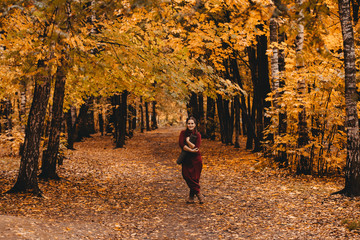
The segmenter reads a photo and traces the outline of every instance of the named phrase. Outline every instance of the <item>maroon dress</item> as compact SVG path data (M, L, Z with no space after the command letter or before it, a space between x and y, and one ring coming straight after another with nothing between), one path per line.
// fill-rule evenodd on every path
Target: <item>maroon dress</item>
M202 160L200 151L199 151L195 153L188 152L187 157L182 164L182 174L187 184L190 189L190 197L194 197L194 195L200 193L200 184L199 186L200 177L202 169ZM179 141L179 145L182 150L185 145L186 136L187 137L189 137L192 133L192 132L188 130L184 130L180 132ZM196 132L197 138L195 143L195 147L199 149L201 141L201 136L199 132Z

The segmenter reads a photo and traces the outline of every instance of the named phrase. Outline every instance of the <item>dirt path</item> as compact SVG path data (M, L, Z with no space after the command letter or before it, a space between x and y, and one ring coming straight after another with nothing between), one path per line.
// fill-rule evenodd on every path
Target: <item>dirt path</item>
M202 146L204 165L201 183L206 203L189 205L185 203L188 190L181 176L181 167L174 163L179 151L177 140L180 129L161 129L143 134L139 133L127 143L126 148L114 150L111 136L95 136L75 145L76 151L68 151L68 158L58 172L64 178L60 181L41 182L40 186L47 198L40 198L24 195L0 195L0 239L359 239L358 230L348 231L349 225L360 219L360 205L359 198L348 198L330 194L341 188L341 182L308 178L295 178L270 169L259 169L257 155L215 142L204 140ZM8 159L0 161L0 193L12 187L17 170L16 159Z

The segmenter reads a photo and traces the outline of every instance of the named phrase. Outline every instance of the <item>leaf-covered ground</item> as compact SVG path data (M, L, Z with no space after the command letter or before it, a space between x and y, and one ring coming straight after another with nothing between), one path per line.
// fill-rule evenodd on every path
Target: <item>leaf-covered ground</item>
M201 148L204 164L201 182L202 189L206 201L204 205L184 203L189 191L181 175L181 167L174 163L180 151L177 144L179 128L171 128L136 134L123 149L114 149L111 136L95 136L75 145L76 151L67 151L67 158L59 170L62 181L39 182L45 196L41 198L26 195L0 194L0 239L358 239L360 235L356 228L360 225L360 199L330 194L342 188L342 180L288 176L285 172L264 167L263 161L258 155L213 141L203 140ZM0 157L0 193L6 192L14 183L19 163L19 158L7 157L4 152Z

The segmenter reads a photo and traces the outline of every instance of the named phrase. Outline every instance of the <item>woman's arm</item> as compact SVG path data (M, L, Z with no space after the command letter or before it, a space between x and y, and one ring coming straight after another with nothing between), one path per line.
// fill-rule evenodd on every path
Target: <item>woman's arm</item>
M186 140L187 145L191 148L193 148L191 149L195 148L195 144L191 142L190 141L190 137L187 137Z
M186 145L183 147L183 151L184 149L185 151L195 153L199 151L199 149L197 148L190 148L190 147Z
M183 131L180 133L179 140L179 145L181 149L183 149L185 145L185 138L184 140L185 136L185 134Z

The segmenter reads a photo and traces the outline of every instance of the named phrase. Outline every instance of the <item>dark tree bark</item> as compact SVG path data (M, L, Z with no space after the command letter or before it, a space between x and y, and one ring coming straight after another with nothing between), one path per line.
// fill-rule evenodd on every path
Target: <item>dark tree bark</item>
M157 102L156 101L152 101L152 109L151 124L151 129L154 130L158 128L157 119L156 106Z
M252 137L247 139L251 139L251 142L250 142L252 145L252 141L257 142L259 142L259 140L256 135L255 131L255 127L253 121L253 120L249 114L250 110L247 111L246 105L245 101L241 101L240 106L241 109L243 114L243 119L245 123L247 130L247 135ZM250 147L248 147L248 141L247 141L246 145L246 149L253 149Z
M119 126L120 116L120 112L121 96L120 94L116 94L111 97L112 111L111 117L111 121L113 124L113 135L115 140L115 144L118 141L120 132Z
M242 129L243 135L248 135L247 126L245 119L247 114L246 101L245 95L244 97L242 94L241 99L240 106L244 106L244 111L242 107L241 109L241 113L242 125Z
M132 124L132 129L135 130L137 126L137 112L136 107L133 107L132 110L132 121L131 126Z
M87 100L85 103L81 105L80 109L79 114L76 120L75 126L77 134L76 140L74 141L82 141L84 137L85 138L91 137L90 136L90 134L88 122L88 116L89 104Z
M219 120L220 130L220 139L222 143L225 143L225 135L224 116L223 118L224 114L222 95L218 95L216 101L217 111Z
M206 132L205 125L205 118L204 103L204 99L202 94L198 94L198 120L197 118L198 124L198 129L201 135L204 136L205 136Z
M259 92L258 99L258 104L256 107L257 116L256 117L257 133L257 137L262 140L265 140L263 134L264 129L270 125L271 121L269 117L264 116L265 108L269 108L272 104L270 102L265 100L268 96L271 91L269 75L269 68L268 57L266 53L267 49L267 35L262 35L257 37L258 41L257 48L258 80L257 89L255 89ZM263 147L260 145L255 145L254 151L260 151ZM262 26L259 28L262 29Z
M11 130L13 127L12 118L11 116L13 112L13 109L12 104L10 99L5 99L1 104L3 109L2 114L3 115L4 115L6 121L4 129L5 128L7 130Z
M353 18L354 22L354 27L358 22L359 18L359 14L360 0L350 0L352 7Z
M190 99L187 105L187 112L189 117L192 116L198 121L199 121L199 112L198 99L198 95L196 93L192 92L191 91Z
M58 158L59 145L60 141L61 126L63 118L63 107L65 91L66 75L66 67L64 61L61 61L64 63L58 67L55 77L55 87L53 99L52 117L51 122L49 138L47 149L43 152L42 162L41 173L38 177L45 179L60 179L56 171L56 166Z
M130 138L132 138L134 133L134 131L136 128L136 108L132 106L134 105L129 104L128 109L129 113L128 114L128 134Z
M76 150L74 148L74 144L76 137L76 108L73 106L71 106L69 110L65 113L65 117L67 129L67 148L72 150Z
M345 187L341 192L350 196L360 196L360 151L359 126L357 109L356 84L356 74L354 36L353 27L351 17L349 0L339 0L339 12L343 38L345 75L345 93L346 115L345 125L347 130L347 153L345 173Z
M241 125L240 127L241 115L240 98L238 95L234 97L234 102L235 126L235 140L234 144L235 148L239 148L240 147L240 143ZM235 57L231 59L231 66L230 64L233 80L234 82L238 84L241 89L242 87L242 80L240 74L240 73L237 62ZM242 99L245 99L243 94L241 95Z
M252 124L255 126L255 115L256 106L258 105L259 97L259 93L257 90L258 79L257 64L258 66L257 61L255 48L252 46L247 48L248 55L250 68L251 72L251 77L253 85L253 100L252 107L249 106L251 106L250 99L250 95L248 95L248 114L251 119ZM246 149L252 149L253 147L254 138L257 137L250 131L248 131L247 138ZM259 149L260 147L261 146L255 145L255 149ZM254 130L256 131L256 127Z
M25 132L25 137L22 157L21 158L20 167L16 183L7 193L24 192L29 192L40 195L41 193L38 184L37 172L38 172L39 149L40 147L41 135L50 93L51 79L47 76L37 75L36 78L34 93L31 107Z
M103 114L104 113L100 112L98 113L99 129L99 130L101 134L102 137L104 133L104 121Z
M243 108L242 106L243 112L247 110L246 115L249 119L248 118L246 122L247 134L246 149L251 150L253 149L253 144L256 137L255 129L255 125L254 122L255 122L253 110L254 108L255 107L251 106L251 102L250 93L248 96L247 103L247 107L246 109L246 104L243 104ZM251 129L252 127L253 131Z
M151 131L150 125L149 110L148 102L145 102L145 111L146 127L146 131Z
M215 110L216 112L215 105L216 107L214 99L210 97L207 97L207 102L206 121L206 134L205 136L211 140L215 140L215 131L216 127L215 116Z
M127 115L127 108L128 110L127 101L128 93L125 89L125 91L123 91L121 95L121 99L120 106L117 107L117 111L116 118L117 120L114 125L116 125L117 132L116 139L116 148L120 148L124 147L126 138Z
M248 134L247 147L250 147L253 138L261 139L258 141L254 141L255 145L253 151L257 152L262 150L261 142L260 141L263 140L263 134L264 128L270 124L270 119L264 117L264 112L265 107L270 107L270 103L265 100L270 92L269 72L268 65L268 58L266 54L267 48L267 38L265 35L257 36L257 43L256 50L254 46L247 48L248 54L251 73L251 77L253 85L253 102L251 112L251 116L252 120L255 124L255 128L256 136L252 136L252 133ZM263 29L263 25L259 25L258 28Z
M230 100L224 99L223 99L221 95L218 95L217 100L217 105L218 113L220 124L221 141L225 144L233 144L233 140L234 122L234 106L232 102L230 104Z
M87 128L89 133L89 136L96 133L95 126L94 108L94 99L92 98L90 98L89 103L89 109L87 114L86 123Z
M143 133L145 129L144 118L144 113L143 104L143 100L141 96L140 98L140 123L141 133Z
M235 96L234 101L235 120L235 138L234 147L236 148L240 148L240 114L240 101L239 96Z

